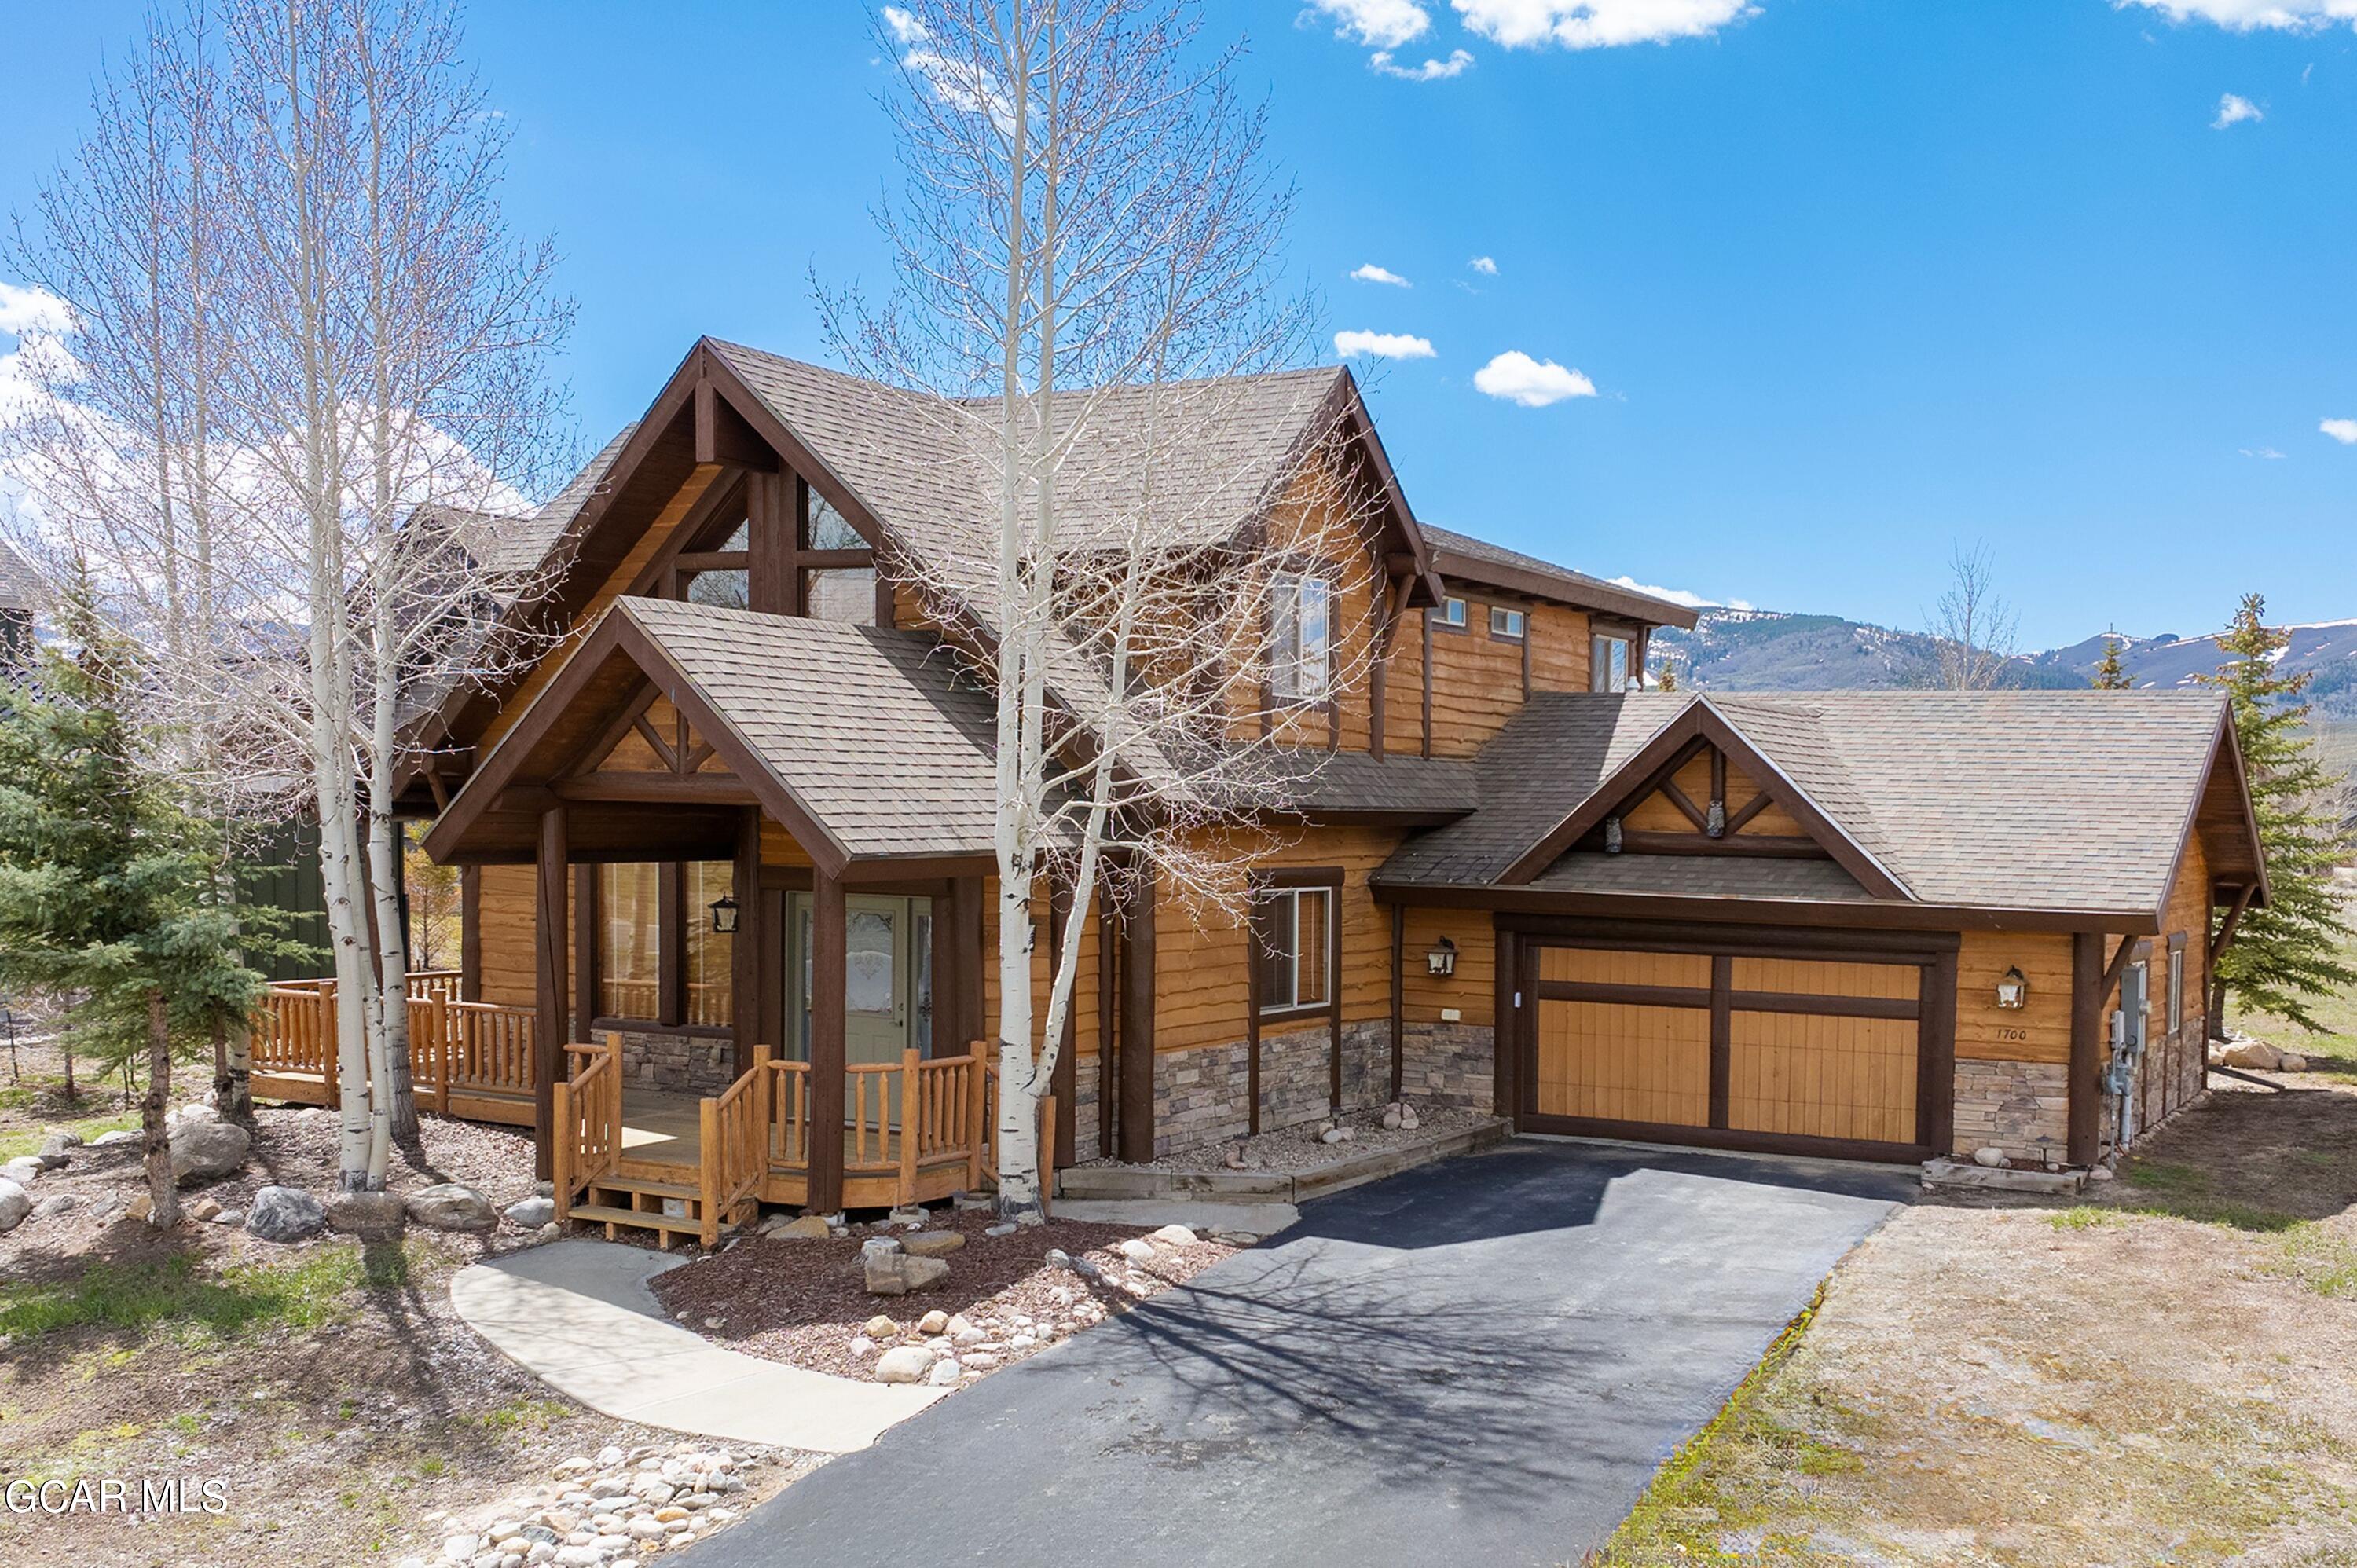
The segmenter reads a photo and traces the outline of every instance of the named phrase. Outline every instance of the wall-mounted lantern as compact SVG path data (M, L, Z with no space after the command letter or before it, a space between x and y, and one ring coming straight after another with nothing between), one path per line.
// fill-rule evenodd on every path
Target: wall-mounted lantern
M2018 966L2011 966L1997 982L1996 987L1996 1005L2002 1009L2018 1010L2027 1006L2028 986L2026 978Z
M1428 974L1435 977L1448 977L1453 974L1458 950L1450 937L1443 936L1427 953Z
M738 907L732 895L725 894L709 906L713 932L721 935L734 935L738 929Z
M1620 818L1616 815L1606 818L1604 825L1604 848L1607 854L1620 854L1623 850L1623 831Z

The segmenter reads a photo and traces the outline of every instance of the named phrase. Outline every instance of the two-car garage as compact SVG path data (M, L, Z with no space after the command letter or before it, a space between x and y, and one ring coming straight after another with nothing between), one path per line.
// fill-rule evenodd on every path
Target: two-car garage
M1956 939L1862 933L1667 929L1620 925L1608 931L1543 926L1518 933L1517 991L1523 1036L1516 1100L1527 1130L1914 1162L1947 1146Z

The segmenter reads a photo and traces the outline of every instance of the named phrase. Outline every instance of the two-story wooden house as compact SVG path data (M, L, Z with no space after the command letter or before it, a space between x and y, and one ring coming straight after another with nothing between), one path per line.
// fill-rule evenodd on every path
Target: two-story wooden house
M1333 690L1311 681L1301 745L1330 752L1252 877L1247 922L1142 894L1086 921L1071 1036L1058 1073L1057 1159L1130 1158L1409 1097L1493 1109L1524 1129L1904 1160L1996 1145L2018 1159L2083 1165L2200 1091L2209 961L2265 884L2226 710L2208 694L2010 693L1725 696L1641 690L1648 634L1692 611L1415 519L1346 370L1261 377L1237 390L1222 429L1197 433L1240 484L1236 532L1338 486L1367 498L1337 580L1370 584L1378 650ZM939 646L989 638L985 592L928 615L904 585L977 505L908 392L706 339L520 545L564 566L538 625L562 636L515 682L449 694L426 722L435 754L401 804L436 821L426 849L466 868L463 998L528 1020L525 1069L544 1155L577 1192L616 1208L708 1213L756 1197L825 1208L946 1191L975 1172L985 1064L967 1054L996 1025L990 700ZM644 1165L663 1146L708 1150L716 1136L735 1150L693 1193Z

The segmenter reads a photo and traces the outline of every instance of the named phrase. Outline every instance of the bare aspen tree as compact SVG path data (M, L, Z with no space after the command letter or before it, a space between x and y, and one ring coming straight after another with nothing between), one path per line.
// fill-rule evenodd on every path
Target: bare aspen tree
M96 494L119 465L92 448L129 377L79 352L84 339L127 317L113 298L79 298L72 274L100 267L111 238L48 217L27 248L76 316L33 418L15 422L16 468L46 530L78 539L147 629L203 595L209 634L170 661L186 711L214 714L222 770L317 816L336 991L342 1184L381 1187L395 1134L414 1129L393 797L415 746L411 720L454 686L491 678L533 650L485 633L502 608L542 590L538 564L509 546L551 469L556 400L544 379L547 357L569 324L570 306L551 293L552 249L509 236L497 193L508 132L463 64L455 6L447 0L225 0L214 36L198 34L180 157L208 174L199 200L169 206L158 225L175 240L204 235L203 294L177 275L164 280L174 311L201 315L204 348L167 365L169 384L200 388L206 549L192 551L178 527L97 506L52 504L50 492ZM71 219L90 198L69 188L55 205ZM173 431L160 449L179 458L185 432Z
M974 656L996 696L1000 1210L1021 1222L1041 1218L1036 1112L1055 1070L1092 899L1157 897L1234 919L1248 908L1242 870L1326 756L1325 698L1362 678L1375 648L1383 583L1364 545L1365 496L1340 479L1342 427L1334 376L1297 378L1297 483L1265 495L1269 465L1232 437L1246 413L1267 413L1273 385L1246 378L1301 361L1309 313L1274 279L1290 197L1263 168L1263 122L1234 98L1232 50L1203 47L1196 8L1181 0L927 0L879 13L878 38L900 66L889 102L907 186L878 220L896 256L899 288L882 305L820 291L834 348L877 386L873 413L924 430L939 470L913 477L937 502L887 570ZM1068 909L1042 1008L1033 1004L1034 950L1054 889Z
M1972 547L1955 546L1951 556L1951 585L1934 607L1931 632L1939 644L1937 675L1941 686L1960 692L1997 688L2015 651L2016 618L2006 600L1996 592L1996 557L1986 543L1976 542Z

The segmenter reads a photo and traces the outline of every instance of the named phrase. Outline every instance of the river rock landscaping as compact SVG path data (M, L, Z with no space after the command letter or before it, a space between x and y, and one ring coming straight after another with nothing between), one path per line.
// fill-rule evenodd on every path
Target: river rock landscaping
M822 1223L749 1236L651 1282L658 1299L680 1322L732 1348L807 1369L857 1379L956 1387L1015 1362L1188 1280L1236 1250L1235 1243L1174 1226L1156 1230L1071 1220L1018 1229L1002 1226L988 1209L959 1209L899 1221L884 1220L821 1236ZM890 1294L872 1292L872 1259L891 1259L888 1274L919 1262L946 1265L922 1286Z
M547 1482L480 1512L478 1524L462 1527L444 1514L443 1520L454 1529L433 1558L414 1554L402 1559L398 1568L432 1568L438 1563L477 1568L519 1568L549 1563L557 1568L635 1568L639 1561L709 1536L740 1519L760 1489L758 1484L780 1457L768 1449L736 1450L681 1443L629 1448L610 1444L592 1455L573 1455L554 1466Z

